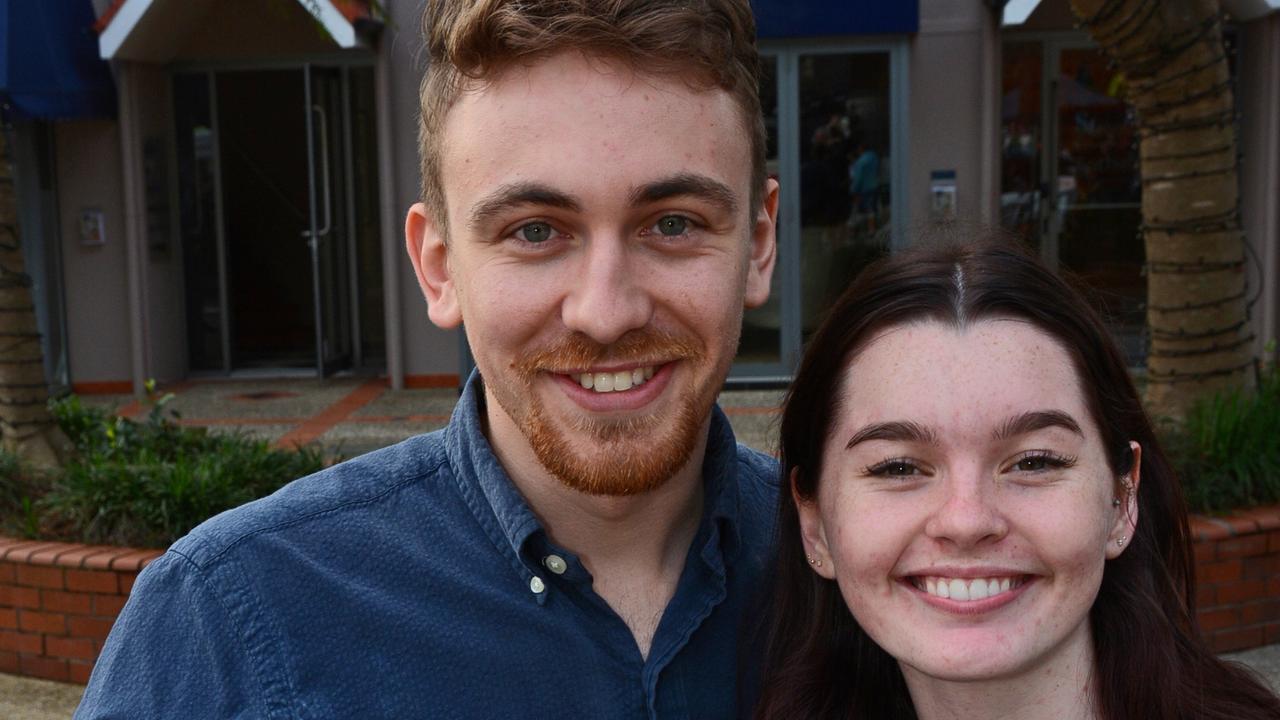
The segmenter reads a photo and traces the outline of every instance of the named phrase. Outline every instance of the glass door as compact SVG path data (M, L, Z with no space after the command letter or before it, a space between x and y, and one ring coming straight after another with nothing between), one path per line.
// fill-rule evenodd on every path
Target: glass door
M1141 209L1137 132L1132 114L1123 100L1124 77L1112 68L1103 53L1082 41L1049 40L1005 44L1003 58L1002 222L1032 245L1051 268L1068 270L1092 288L1092 295L1132 364L1145 362L1144 338L1146 281L1142 273L1145 253L1140 233Z
M191 371L227 374L239 372L314 371L322 376L351 367L382 363L384 338L374 83L373 69L366 64L178 72L173 77L179 209L186 281L188 352Z
M729 382L785 382L791 377L804 342L816 328L833 301L863 267L885 253L906 226L899 187L905 177L903 145L906 125L905 47L904 43L867 45L784 43L763 49L760 96L768 139L766 172L780 182L777 241L778 253L769 302L744 314L741 346Z
M322 377L352 365L351 240L348 218L346 149L348 145L346 85L340 69L307 66L306 106L309 182L309 227L301 232L309 249L312 281L317 373Z

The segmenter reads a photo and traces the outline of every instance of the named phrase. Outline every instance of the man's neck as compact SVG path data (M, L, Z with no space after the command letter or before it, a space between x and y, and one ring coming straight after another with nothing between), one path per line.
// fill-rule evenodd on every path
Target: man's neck
M590 495L568 487L544 468L515 424L495 402L487 403L488 437L496 456L554 543L577 555L593 578L593 588L629 626L642 653L646 658L656 627L677 586L689 547L698 529L704 503L702 469L710 423L709 416L699 432L700 436L687 462L669 480L653 490L636 495L618 496Z

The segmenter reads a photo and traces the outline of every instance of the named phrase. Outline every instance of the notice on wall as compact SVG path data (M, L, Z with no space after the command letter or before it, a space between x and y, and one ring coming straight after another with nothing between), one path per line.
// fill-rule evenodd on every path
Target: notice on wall
M86 208L81 211L80 222L80 242L82 246L93 247L105 245L105 214L101 209L93 208Z
M956 215L957 195L956 174L955 170L933 170L930 175L930 219L935 222L947 222L955 219Z

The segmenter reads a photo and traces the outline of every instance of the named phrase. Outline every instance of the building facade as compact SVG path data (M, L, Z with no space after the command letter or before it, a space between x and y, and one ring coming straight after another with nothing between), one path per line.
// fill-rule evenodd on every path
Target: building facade
M81 391L140 391L146 379L350 372L386 375L394 387L455 386L470 363L462 333L432 327L403 248L403 214L418 197L417 110L422 58L418 0L82 0L91 5L97 54L107 65L115 105L76 119L30 116L15 122L24 232L36 284L50 378ZM1066 1L913 0L893 3L756 0L764 73L761 92L769 140L769 171L781 180L779 259L770 303L747 314L731 383L785 382L829 300L873 257L909 246L920 228L951 217L1010 228L1034 245L1049 264L1074 271L1097 289L1134 366L1143 365L1143 258L1139 225L1136 137L1118 78L1072 19ZM1268 1L1228 2L1240 116L1242 209L1255 256L1250 285L1259 298L1251 314L1259 346L1280 334L1280 21Z

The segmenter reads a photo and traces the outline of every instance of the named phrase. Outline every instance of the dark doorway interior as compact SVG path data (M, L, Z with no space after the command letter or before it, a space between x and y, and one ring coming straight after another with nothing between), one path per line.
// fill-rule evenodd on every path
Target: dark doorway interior
M233 366L241 368L315 365L315 331L309 249L302 234L308 227L308 168L304 73L300 70L257 70L220 73L216 76L225 231L231 350Z

